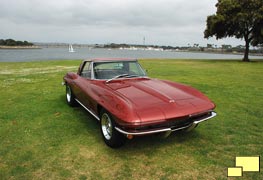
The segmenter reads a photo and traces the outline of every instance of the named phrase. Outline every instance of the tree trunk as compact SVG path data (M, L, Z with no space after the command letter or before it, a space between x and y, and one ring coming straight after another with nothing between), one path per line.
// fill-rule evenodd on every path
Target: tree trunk
M249 41L248 37L245 37L245 49L243 61L245 62L249 62L250 61L248 57L249 53Z

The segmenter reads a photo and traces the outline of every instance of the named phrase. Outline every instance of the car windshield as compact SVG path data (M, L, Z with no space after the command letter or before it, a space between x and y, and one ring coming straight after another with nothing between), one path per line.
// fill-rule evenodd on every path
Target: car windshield
M145 73L137 61L117 61L115 62L94 62L93 66L94 72L94 77L97 79L105 79L110 80L119 78L123 78L142 77L147 75Z

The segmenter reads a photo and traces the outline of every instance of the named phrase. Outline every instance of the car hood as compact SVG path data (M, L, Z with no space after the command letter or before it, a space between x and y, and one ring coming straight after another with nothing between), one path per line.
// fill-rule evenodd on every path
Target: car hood
M204 98L186 92L182 90L163 81L155 79L147 79L133 79L116 81L108 83L107 86L109 87L120 96L131 102L133 104L133 108L142 121L146 121L161 120L185 116L185 115L194 114L199 112L203 112L214 108L214 104L210 101Z

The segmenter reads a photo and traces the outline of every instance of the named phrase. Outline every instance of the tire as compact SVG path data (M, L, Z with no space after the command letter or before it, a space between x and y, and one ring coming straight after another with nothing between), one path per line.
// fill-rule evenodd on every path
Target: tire
M73 107L77 106L78 104L75 99L75 97L72 91L70 86L67 84L66 85L66 98L67 104Z
M125 144L126 139L124 135L119 132L115 129L115 122L110 114L111 113L109 113L103 109L100 114L100 128L103 139L106 144L107 145L112 148L118 148Z

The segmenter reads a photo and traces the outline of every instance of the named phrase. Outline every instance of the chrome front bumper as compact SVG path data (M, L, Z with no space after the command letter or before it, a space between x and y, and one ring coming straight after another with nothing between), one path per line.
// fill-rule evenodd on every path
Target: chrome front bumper
M212 118L216 116L217 115L216 112L212 111L210 116L207 117L194 120L193 123L190 124L186 126L174 128L173 127L158 129L146 130L135 132L129 132L125 130L118 128L120 127L115 127L116 130L121 133L125 135L144 135L158 133L162 132L166 132L170 133L174 131L178 131L183 129L187 129L189 130L193 129L196 125L202 122Z

